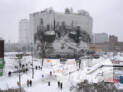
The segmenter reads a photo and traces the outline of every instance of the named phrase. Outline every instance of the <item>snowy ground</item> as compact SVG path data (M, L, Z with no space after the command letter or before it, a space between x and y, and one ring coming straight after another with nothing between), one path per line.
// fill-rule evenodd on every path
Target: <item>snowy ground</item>
M70 90L69 90L72 84L75 84L84 80L87 79L91 82L97 82L102 80L103 78L98 75L102 73L102 69L98 68L103 64L109 64L107 63L111 60L109 58L107 59L102 58L98 59L93 59L91 62L93 63L89 63L89 61L90 60L83 60L81 66L83 66L79 71L78 69L78 65L76 65L75 59L68 59L66 63L63 65L64 64L60 64L60 60L58 59L45 59L44 61L44 65L42 71L41 69L34 69L34 73L34 78L32 78L32 68L31 70L32 57L30 56L25 56L27 57L23 57L22 62L25 63L23 64L28 63L28 66L29 70L27 73L23 74L22 73L21 81L22 87L28 92L41 92L43 89L43 92L70 92ZM4 76L0 77L0 89L16 88L18 87L17 82L19 79L18 74L12 74L12 76L10 77L8 77L8 72L16 70L15 67L17 61L14 56L9 56L9 55L5 57L5 63L6 61L4 72ZM34 67L35 68L35 66L40 66L41 64L41 60L39 59L33 58L34 62ZM27 79L32 80L32 87L27 87L26 83ZM62 90L58 88L58 81L62 82L63 84L63 88ZM119 58L117 59L123 60L123 59L122 55L118 55L115 57L113 58ZM50 75L50 71L52 71L53 75L51 77ZM49 80L51 83L51 85L49 87L48 84ZM123 85L121 84L120 83L120 87L121 89ZM88 68L87 63L88 61L89 66ZM50 62L47 62L47 60L50 60ZM41 76L44 75L44 77ZM72 73L69 73L70 72Z
M24 89L28 92L41 92L42 89L43 91L44 92L69 92L69 90L71 83L68 81L64 81L64 78L60 77L57 76L60 75L61 77L61 72L58 71L58 69L63 68L62 64L60 64L59 59L50 59L50 60L50 62L47 62L47 60L49 60L49 59L46 59L44 61L44 65L42 70L40 69L36 69L38 70L34 69L34 77L33 79L32 76L32 68L31 70L32 57L30 56L25 56L27 57L23 57L22 62L24 63L28 63L28 68L30 68L28 72L24 74L22 72L21 80L21 84ZM0 89L17 88L18 88L17 81L19 81L19 78L17 73L12 73L12 76L10 77L8 77L8 72L11 71L17 70L15 68L15 65L17 65L17 60L13 59L16 57L12 56L8 56L6 57L5 58L5 63L4 76L0 77ZM40 61L42 60L33 58L34 62L34 67L35 68L35 66L41 66L41 62ZM32 82L32 87L27 87L27 84L26 83L27 79L32 80L33 84ZM63 83L63 89L62 91L59 87L58 89L58 80ZM50 77L50 71L54 72L53 73L52 77L51 75ZM48 86L48 81L50 81L50 86ZM41 76L44 75L44 77Z

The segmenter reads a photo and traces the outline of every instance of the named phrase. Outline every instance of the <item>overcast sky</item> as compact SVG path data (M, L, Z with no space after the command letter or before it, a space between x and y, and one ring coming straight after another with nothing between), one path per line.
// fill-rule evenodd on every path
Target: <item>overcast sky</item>
M10 39L11 42L17 42L18 40L18 30L19 32L18 26L18 22L22 19L29 19L29 14L35 12L40 11L46 8L53 7L54 10L60 12L64 12L65 7L66 8L70 8L72 7L74 12L77 12L78 9L83 9L88 11L93 18L93 32L96 33L104 32L109 34L110 35L114 35L118 36L119 40L119 41L123 41L123 0L0 0L0 37L2 37L7 43Z

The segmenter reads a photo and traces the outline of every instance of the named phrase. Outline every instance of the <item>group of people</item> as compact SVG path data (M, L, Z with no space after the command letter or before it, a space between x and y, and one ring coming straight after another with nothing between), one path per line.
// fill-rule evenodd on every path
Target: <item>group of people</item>
M27 62L26 64L21 64L20 62L19 66L23 68L26 66L27 67L28 66ZM18 68L18 67L17 66L17 68Z
M36 71L38 68L42 70L42 67L38 66L35 66Z
M61 84L58 80L58 88L62 89L63 85L61 81Z
M32 86L32 80L27 80L27 87Z

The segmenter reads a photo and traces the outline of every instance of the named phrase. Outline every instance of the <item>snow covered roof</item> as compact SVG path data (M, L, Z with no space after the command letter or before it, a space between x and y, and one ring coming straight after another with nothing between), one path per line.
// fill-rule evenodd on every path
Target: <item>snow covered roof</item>
M55 35L55 32L53 31L49 31L45 32L45 35Z

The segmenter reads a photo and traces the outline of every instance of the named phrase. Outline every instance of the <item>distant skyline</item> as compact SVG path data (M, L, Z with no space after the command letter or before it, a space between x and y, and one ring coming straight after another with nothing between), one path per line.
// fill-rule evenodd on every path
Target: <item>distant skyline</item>
M91 17L93 18L93 33L106 33L110 35L113 35L118 36L118 40L121 41L123 41L123 4L123 0L0 0L0 13L1 11L0 18L0 37L2 37L7 43L10 39L11 42L18 42L19 22L22 19L29 19L29 14L31 13L40 11L46 8L53 7L54 10L58 12L64 12L65 8L73 8L73 12L77 12L78 9L83 9L89 12Z

